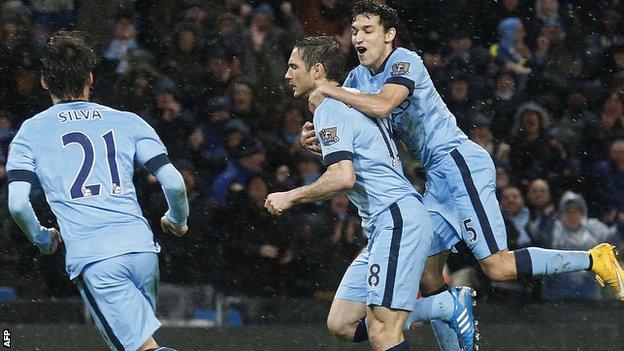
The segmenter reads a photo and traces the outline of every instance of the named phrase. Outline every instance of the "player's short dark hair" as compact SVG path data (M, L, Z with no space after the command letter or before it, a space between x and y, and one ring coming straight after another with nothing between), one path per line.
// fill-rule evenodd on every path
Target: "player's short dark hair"
M327 74L327 79L339 82L342 80L345 69L345 58L340 48L340 44L333 38L329 36L319 36L317 37L308 37L297 40L294 46L299 50L299 55L305 63L308 70L314 65L318 63L322 64Z
M56 97L62 99L68 99L80 97L89 75L93 68L96 62L96 57L93 51L86 43L83 34L77 31L58 31L51 36L45 48L42 60L42 77L46 84L50 93Z
M392 28L397 28L399 23L398 15L396 11L389 6L384 4L380 4L373 0L357 0L353 6L352 11L352 18L354 21L356 17L360 15L376 15L380 17L380 23L383 27L385 31L387 31Z

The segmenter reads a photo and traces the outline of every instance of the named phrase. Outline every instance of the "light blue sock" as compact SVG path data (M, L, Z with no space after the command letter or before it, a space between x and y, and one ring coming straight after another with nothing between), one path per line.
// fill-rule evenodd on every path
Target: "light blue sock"
M589 254L585 251L551 250L532 247L521 249L514 251L517 273L518 278L536 276L552 275L569 272L574 272L584 270L590 268L590 259Z
M408 330L412 323L419 321L439 320L448 319L451 317L454 310L454 300L448 289L438 294L418 299L414 308L408 317L406 321L404 330Z
M460 347L457 335L450 326L449 326L441 320L431 320L431 326L438 343L439 347L441 351L459 351Z
M444 291L434 295L418 299L414 308L408 317L404 326L404 330L408 330L413 322L431 321L431 325L439 345L441 351L460 351L459 344L456 333L447 325L442 320L451 318L454 308L454 300L448 289Z

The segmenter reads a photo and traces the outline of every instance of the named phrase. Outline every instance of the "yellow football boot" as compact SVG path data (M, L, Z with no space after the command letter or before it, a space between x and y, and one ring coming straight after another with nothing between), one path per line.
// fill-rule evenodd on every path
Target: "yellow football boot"
M624 271L616 259L617 252L614 245L604 243L599 245L598 245L588 251L592 258L592 270L596 275L597 282L603 287L607 284L614 290L618 298L622 301L624 301Z

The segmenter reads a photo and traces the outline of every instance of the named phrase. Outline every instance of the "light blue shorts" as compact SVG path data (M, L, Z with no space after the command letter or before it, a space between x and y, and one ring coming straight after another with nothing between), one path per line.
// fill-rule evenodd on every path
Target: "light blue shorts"
M416 301L419 284L425 262L430 250L433 237L433 232L429 216L422 203L414 196L408 196L392 205L375 219L374 225L369 237L368 245L351 264L347 269L337 290L335 298L365 303L369 305L382 306L393 309L412 310Z
M507 248L507 235L503 217L496 197L495 188L496 171L492 160L489 154L479 146L471 141L466 141L461 145L431 167L427 173L426 193L423 201L430 213L435 233L432 248L431 255L444 251L450 250L458 241L463 240L474 255L477 260L481 260L497 252Z
M78 287L82 297L97 327L111 350L119 351L123 350L132 351L136 350L149 339L160 326L160 322L156 318L155 313L159 275L157 253L145 253L125 254L89 264L74 281Z

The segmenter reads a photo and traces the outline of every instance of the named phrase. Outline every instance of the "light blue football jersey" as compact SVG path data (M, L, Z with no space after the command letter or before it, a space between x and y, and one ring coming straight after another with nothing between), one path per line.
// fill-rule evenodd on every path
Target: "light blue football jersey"
M436 90L422 60L416 53L403 48L396 48L382 65L380 73L373 75L367 67L359 65L348 74L344 86L354 88L366 93L378 93L386 83L405 85L409 90L409 96L392 113L390 117L395 131L400 138L414 154L424 167L428 168L458 146L468 138L457 126L455 118L449 110Z
M356 206L363 221L363 227L368 232L373 232L374 218L394 203L407 196L415 196L422 199L404 175L396 146L390 136L392 133L389 121L382 120L368 117L356 110L340 102L327 97L317 108L314 113L314 124L318 139L322 150L324 163L328 165L345 160L352 160L354 165L356 180L354 187L346 192L352 203Z
M57 219L66 249L66 268L71 279L76 278L86 264L130 252L157 252L161 249L154 241L152 232L137 201L135 188L132 181L136 162L154 171L169 162L165 147L153 129L143 120L133 113L118 111L108 107L84 101L75 101L57 104L25 121L11 144L7 168L9 180L33 181L37 176L45 192L47 200Z

